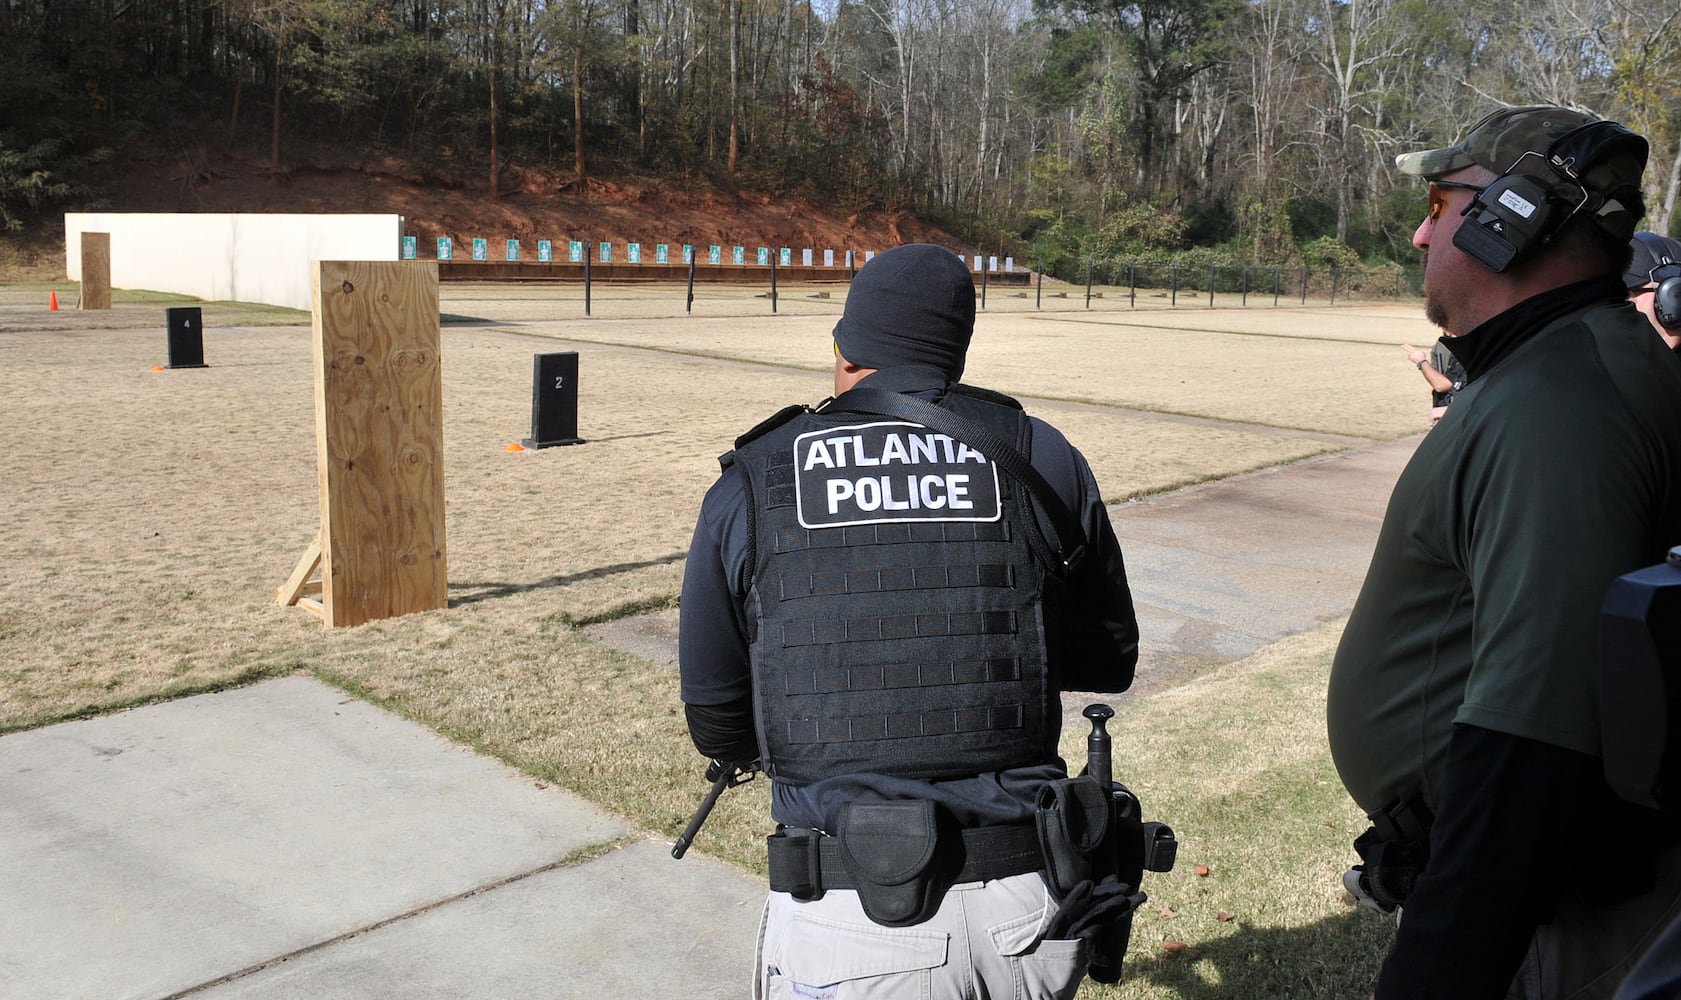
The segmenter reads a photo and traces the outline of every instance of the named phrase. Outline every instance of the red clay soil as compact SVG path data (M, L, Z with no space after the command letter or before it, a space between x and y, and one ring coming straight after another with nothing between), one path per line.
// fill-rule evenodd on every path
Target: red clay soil
M480 236L499 249L506 239L518 239L534 252L537 239L708 245L793 248L879 250L906 242L933 242L974 253L957 238L903 214L836 215L804 203L748 192L715 191L703 181L686 188L680 182L645 179L588 179L582 183L536 169L508 168L501 181L501 197L489 199L484 182L464 187L432 182L392 161L332 162L331 155L275 172L265 162L230 154L186 156L124 157L121 169L100 182L108 196L104 210L130 212L389 213L405 217L405 231L426 247L438 236L450 236L461 246ZM12 241L14 253L1 254L0 277L63 277L62 230L48 224L30 238Z

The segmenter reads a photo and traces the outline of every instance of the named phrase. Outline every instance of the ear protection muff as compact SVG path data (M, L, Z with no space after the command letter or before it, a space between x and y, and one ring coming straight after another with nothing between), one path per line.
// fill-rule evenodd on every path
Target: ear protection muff
M1649 272L1649 280L1657 284L1653 305L1653 317L1668 330L1681 332L1681 260L1676 260L1662 241L1645 232L1637 232L1635 236L1650 252L1656 266Z
M1590 187L1581 177L1615 147L1632 140L1645 148L1646 140L1615 122L1595 121L1572 130L1555 140L1545 152L1527 151L1518 157L1498 179L1475 197L1453 238L1453 245L1495 273L1503 272L1515 260L1549 241L1580 211L1598 212L1607 200L1607 194ZM1551 175L1549 185L1543 177L1513 172L1529 156L1543 160Z
M1521 254L1542 241L1563 223L1556 218L1569 209L1536 179L1528 175L1510 173L1501 177L1477 195L1452 239L1453 245L1496 274L1502 272Z
M1654 300L1654 316L1666 329L1676 333L1681 333L1681 264L1673 264L1654 272L1655 277L1661 272L1667 272L1660 282Z

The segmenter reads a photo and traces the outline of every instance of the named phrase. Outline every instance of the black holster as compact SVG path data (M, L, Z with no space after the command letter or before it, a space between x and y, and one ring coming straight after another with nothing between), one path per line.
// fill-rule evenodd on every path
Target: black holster
M1063 898L1082 881L1097 881L1110 872L1097 870L1106 867L1100 855L1110 829L1110 800L1096 780L1088 777L1054 780L1041 788L1038 797L1036 818L1044 860L1047 883L1058 899Z
M1164 824L1143 822L1140 802L1125 786L1112 782L1108 790L1095 777L1083 776L1050 782L1039 791L1037 819L1048 884L1062 906L1052 924L1087 941L1088 975L1098 983L1117 983L1129 944L1133 911L1148 898L1139 890L1144 870L1163 872L1173 869L1177 840ZM1097 896L1112 901L1094 905Z
M1353 846L1362 859L1363 885L1375 900L1388 910L1402 905L1411 893L1418 877L1428 862L1430 854L1430 829L1433 824L1433 814L1420 796L1414 796L1393 803L1370 816L1373 826L1354 840Z

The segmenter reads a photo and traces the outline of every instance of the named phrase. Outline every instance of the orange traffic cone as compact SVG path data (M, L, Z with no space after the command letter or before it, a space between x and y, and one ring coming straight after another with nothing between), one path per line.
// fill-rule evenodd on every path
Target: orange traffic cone
M522 445L517 442L514 442L507 445L504 450L507 452L522 452L526 450Z
M50 291L49 311L58 311L59 307L56 290Z

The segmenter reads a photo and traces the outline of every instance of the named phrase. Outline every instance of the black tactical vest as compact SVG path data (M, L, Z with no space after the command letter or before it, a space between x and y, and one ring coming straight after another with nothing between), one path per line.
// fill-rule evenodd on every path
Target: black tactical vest
M1055 760L1061 704L1049 677L1046 622L1047 556L1025 490L977 451L945 434L891 417L831 411L785 411L738 442L734 457L746 486L752 544L747 612L759 744L765 771L779 780L802 783L844 773L867 772L928 779L966 776ZM1028 452L1031 430L1016 401L954 385L941 403Z

